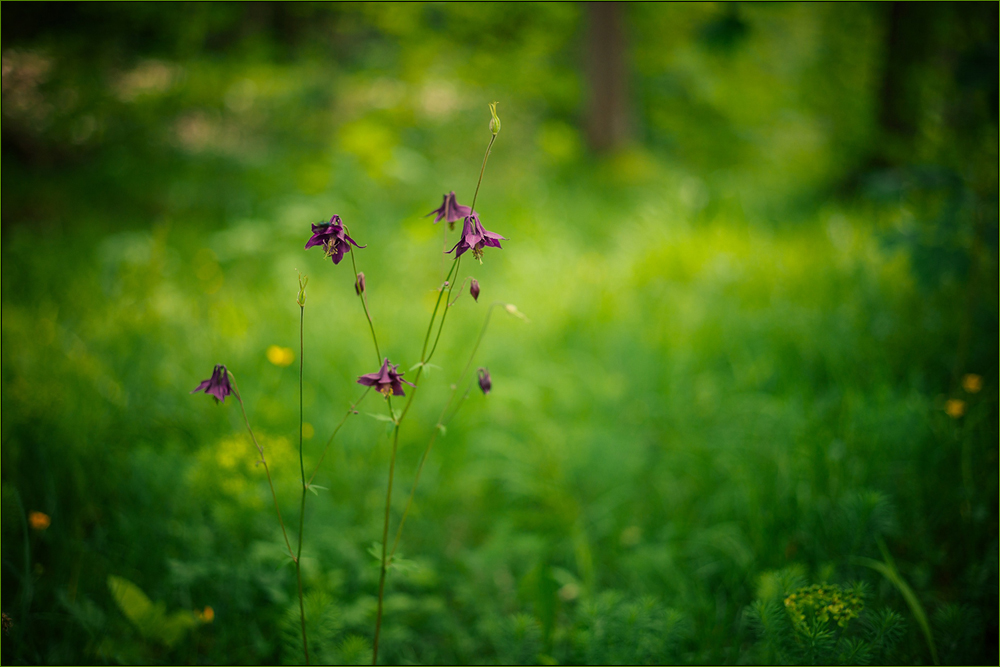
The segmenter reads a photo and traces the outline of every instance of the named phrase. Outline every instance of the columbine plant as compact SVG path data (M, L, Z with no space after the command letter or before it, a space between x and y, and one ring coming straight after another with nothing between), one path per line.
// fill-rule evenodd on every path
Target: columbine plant
M454 246L444 254L454 253L438 294L424 338L419 360L410 370L415 371L412 382L403 378L404 373L382 353L368 303L368 287L364 273L358 271L355 249L367 248L354 241L340 215L333 215L328 222L313 224L305 250L319 245L336 266L349 252L354 273L354 287L366 318L379 368L374 372L360 375L356 381L366 389L349 408L326 442L312 475L306 478L304 466L302 432L304 420L302 396L304 344L303 337L306 279L300 276L297 303L300 307L299 430L300 473L302 482L297 549L293 550L285 528L264 453L253 432L233 374L223 365L216 366L210 379L204 381L194 390L209 393L219 402L229 395L235 395L243 413L245 423L265 470L288 553L296 568L304 658L308 665L309 656L300 562L303 541L306 492L318 488L312 482L339 430L373 388L383 396L392 428L392 439L382 537L376 552L380 567L377 608L374 631L372 663L377 665L386 579L401 539L403 527L411 507L422 470L437 437L445 433L447 425L467 398L474 381L466 379L496 306L503 305L508 313L526 319L512 304L493 302L487 311L482 329L456 382L451 385L451 393L431 431L417 468L410 493L398 523L391 548L388 543L395 466L401 427L419 390L421 377L437 349L448 314L459 298L451 299L463 256L468 250L482 264L485 248L501 248L500 241L507 239L497 233L486 230L475 207L489 155L500 129L495 102L490 105L490 137L470 207L461 205L454 191L444 196L441 206L427 215L435 215L434 222L446 220L444 250L447 246L448 232L458 220L464 221L461 233ZM476 381L485 396L493 385L488 369L478 368ZM461 294L466 281L471 281L469 293L477 303L481 292L479 281L471 276L462 282ZM393 398L406 399L398 413L393 409ZM455 401L460 386L466 388L461 398ZM410 391L404 391L403 384L410 386Z

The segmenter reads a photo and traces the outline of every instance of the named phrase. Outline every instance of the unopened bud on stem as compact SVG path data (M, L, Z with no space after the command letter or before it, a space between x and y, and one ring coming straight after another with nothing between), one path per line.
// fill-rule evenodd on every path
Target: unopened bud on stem
M299 285L299 289L296 301L300 308L305 306L306 299L306 294L305 289L308 282L308 277L299 274L298 279Z
M501 128L501 122L496 113L496 109L498 102L495 101L489 104L491 114L490 131L495 136L498 134Z
M363 272L358 272L356 279L355 287L357 295L360 296L365 292L365 276Z

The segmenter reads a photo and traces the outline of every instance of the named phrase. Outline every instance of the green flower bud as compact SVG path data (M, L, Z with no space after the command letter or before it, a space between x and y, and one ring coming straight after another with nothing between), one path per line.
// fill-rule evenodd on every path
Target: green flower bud
M498 102L495 101L489 104L491 114L490 131L495 136L498 134L501 128L501 123L496 113L496 109Z

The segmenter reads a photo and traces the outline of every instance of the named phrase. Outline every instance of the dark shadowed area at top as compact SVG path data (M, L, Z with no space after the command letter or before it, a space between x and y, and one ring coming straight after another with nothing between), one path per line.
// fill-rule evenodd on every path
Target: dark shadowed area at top
M2 30L2 264L2 658L4 663L301 663L301 614L306 615L312 663L371 662L392 424L383 394L419 392L399 436L390 518L395 531L428 440L434 437L385 588L379 663L606 664L692 663L996 664L998 617L998 20L996 3L624 3L4 3ZM320 466L304 517L303 612L275 508L298 530L301 469ZM459 253L461 267L433 364L418 365L441 279ZM303 462L299 461L299 272L309 277L303 344ZM245 428L240 397L269 466L276 500ZM474 196L490 132L492 101L503 123ZM460 377L458 410L441 412ZM351 414L366 375L376 385Z

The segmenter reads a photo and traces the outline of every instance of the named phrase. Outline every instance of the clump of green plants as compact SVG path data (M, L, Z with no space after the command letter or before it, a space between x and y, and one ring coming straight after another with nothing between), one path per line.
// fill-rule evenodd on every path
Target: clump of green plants
M766 663L819 665L824 664L861 665L892 662L894 650L902 639L906 625L900 614L888 608L873 609L865 603L871 596L865 582L856 582L846 585L831 583L802 585L802 576L791 568L778 573L767 573L763 578L772 580L762 586L758 597L746 611L746 618L761 640L757 647L757 660Z

